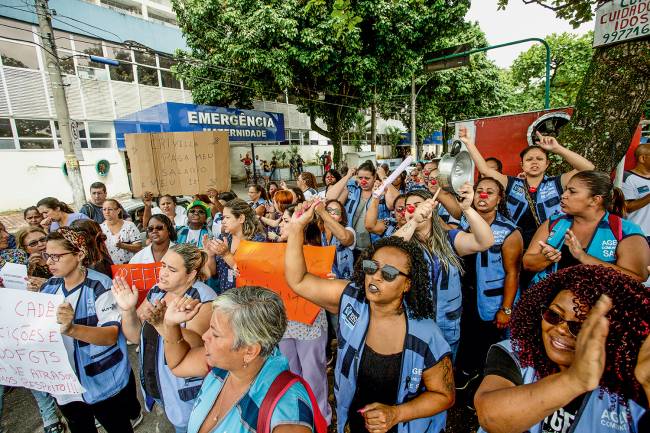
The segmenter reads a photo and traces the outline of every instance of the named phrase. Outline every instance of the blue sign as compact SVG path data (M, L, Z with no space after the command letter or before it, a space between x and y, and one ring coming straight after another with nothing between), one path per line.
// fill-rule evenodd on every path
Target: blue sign
M125 149L124 134L131 133L162 132L181 132L215 130L228 132L230 142L281 142L285 140L284 118L283 114L277 113L190 104L174 103L163 103L129 115L114 121L118 148Z
M434 131L433 134L424 138L423 143L425 145L442 144L442 131ZM400 142L399 146L411 146L411 139L410 132L403 132L402 135L403 138Z

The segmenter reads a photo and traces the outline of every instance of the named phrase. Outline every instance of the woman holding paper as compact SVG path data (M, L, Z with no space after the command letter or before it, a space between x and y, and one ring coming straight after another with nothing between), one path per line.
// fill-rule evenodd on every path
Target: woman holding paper
M110 288L112 280L104 275L86 268L88 264L87 241L83 235L67 227L63 227L49 235L44 256L52 276L44 285L40 292L64 295L64 301L58 308L56 314L57 321L61 326L61 333L71 366L75 367L80 382L85 392L79 395L57 395L56 399L61 411L68 421L69 430L73 433L96 433L95 417L108 433L133 433L128 411L123 409L132 403L135 380L129 363L125 337L120 331L120 315Z
M163 408L169 421L174 425L176 433L185 433L194 401L203 380L203 376L184 379L180 379L173 375L164 358L164 346L177 343L165 340L162 336L162 320L167 304L175 299L184 297L197 300L202 304L197 315L182 325L184 338L194 346L201 345L200 336L208 329L211 313L209 303L216 297L216 293L208 286L200 281L207 258L207 254L191 244L178 244L170 247L162 259L162 266L159 272L159 282L148 292L146 300L137 308L138 292L135 286L129 287L126 281L119 277L114 279L112 291L121 313L122 330L129 341L140 345L141 383L148 411L152 408L154 401ZM148 224L158 224L154 219L160 216L152 216Z
M352 281L320 278L307 272L303 251L304 229L314 217L314 204L305 204L300 213L295 213L288 228L289 234L285 258L285 275L288 285L299 295L339 316L338 333L340 337L335 371L338 432L344 432L347 424L351 432L409 432L436 433L445 428L445 411L453 404L455 392L449 346L434 321L434 306L427 292L427 268L420 249L414 244L395 237L383 238L365 251L357 263Z

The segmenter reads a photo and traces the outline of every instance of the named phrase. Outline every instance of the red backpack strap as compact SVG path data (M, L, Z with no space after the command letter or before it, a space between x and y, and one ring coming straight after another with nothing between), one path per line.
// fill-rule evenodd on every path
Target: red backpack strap
M292 385L299 381L304 386L309 396L312 407L315 430L315 433L327 433L327 424L319 408L318 403L308 383L301 377L287 370L285 370L276 377L268 391L260 407L256 432L259 433L270 433L271 421L273 412L279 401Z
M609 213L608 220L610 228L618 242L622 240L623 236L622 229L622 218L617 215Z

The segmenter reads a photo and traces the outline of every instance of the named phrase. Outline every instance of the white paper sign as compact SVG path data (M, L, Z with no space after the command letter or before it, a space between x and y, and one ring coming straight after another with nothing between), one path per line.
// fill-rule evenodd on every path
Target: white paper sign
M599 7L596 12L594 36L593 46L596 47L644 37L650 36L650 0L612 0Z
M25 265L7 262L0 271L0 277L2 278L4 287L7 288L14 289L27 290L28 284L26 280L27 276L27 266Z
M46 392L54 395L71 394L80 394L84 392L69 361L60 332L60 325L56 323L56 309L63 301L64 296L25 291L0 289L0 384L28 388Z

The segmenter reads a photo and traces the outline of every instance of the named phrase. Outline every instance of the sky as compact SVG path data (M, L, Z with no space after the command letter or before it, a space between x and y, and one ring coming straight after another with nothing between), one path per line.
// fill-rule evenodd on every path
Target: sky
M477 21L484 32L490 45L498 44L531 37L537 37L542 38L552 33L573 32L581 35L595 28L593 22L583 24L575 30L567 21L556 18L554 12L535 4L525 5L522 0L510 0L506 10L497 11L497 0L472 0L471 8L467 16L468 20ZM533 43L526 43L487 51L488 57L496 62L498 66L506 68L510 66L515 58L522 52L528 49Z

